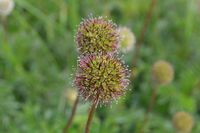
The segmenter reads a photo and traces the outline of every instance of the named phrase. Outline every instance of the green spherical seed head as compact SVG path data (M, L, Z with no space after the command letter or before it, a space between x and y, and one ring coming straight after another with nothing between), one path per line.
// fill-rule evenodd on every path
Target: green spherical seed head
M100 52L105 53L110 52L114 52L117 50L119 41L119 32L116 25L110 21L109 21L102 17L97 17L99 18L90 18L85 20L79 25L76 37L76 41L78 46L78 50L80 54L94 53L98 53Z
M98 100L98 102L103 103L108 103L119 98L120 96L124 94L127 89L126 88L129 82L128 77L128 71L126 67L123 64L120 59L119 59L115 56L111 54L92 54L81 57L78 64L79 67L75 78L75 84L78 88L79 92L86 100L89 99L90 101L94 101Z

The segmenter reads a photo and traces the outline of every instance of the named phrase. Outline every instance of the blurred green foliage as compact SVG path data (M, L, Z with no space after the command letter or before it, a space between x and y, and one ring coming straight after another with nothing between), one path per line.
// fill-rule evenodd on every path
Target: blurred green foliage
M95 16L107 16L119 25L128 26L135 34L137 38L139 36L150 1L142 0L117 0L113 1L101 0L42 0L15 0L15 8L11 15L7 18L7 30L3 31L3 24L0 25L0 133L60 133L62 130L71 111L71 107L64 95L65 90L73 88L71 84L73 79L71 75L75 70L77 57L76 46L74 40L75 31L82 18L86 18L91 13ZM200 29L200 11L197 0L172 0L158 1L151 22L145 35L145 39L141 49L141 55L138 61L137 72L137 77L128 88L132 89L120 100L118 104L113 104L111 108L109 106L98 108L91 129L91 133L136 133L143 123L144 115L148 104L152 89L151 80L151 66L157 60L164 59L172 63L175 70L175 78L172 84L160 87L158 93L158 98L154 110L151 114L147 127L146 133L171 133L175 132L171 122L173 114L177 111L187 111L193 115L195 123L192 133L200 133ZM83 132L86 121L89 104L82 101L79 106L70 133L78 133ZM134 50L123 57L127 64L131 65Z

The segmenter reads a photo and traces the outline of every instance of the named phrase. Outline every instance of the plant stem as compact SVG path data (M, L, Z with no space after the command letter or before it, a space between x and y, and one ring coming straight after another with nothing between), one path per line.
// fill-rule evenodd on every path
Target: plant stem
M94 113L96 109L98 102L98 100L97 100L95 101L94 101L89 111L88 118L85 129L85 133L89 133L90 131L90 127Z
M74 103L70 117L66 124L66 125L63 130L63 133L67 133L69 128L70 128L72 122L75 114L76 112L77 107L79 100L79 96L78 94Z
M145 34L148 28L148 26L152 18L152 14L154 9L156 5L157 0L151 0L151 5L150 3L149 9L146 15L144 22L143 29L142 27L141 31L138 42L137 41L134 55L132 62L132 66L136 66L138 58L139 58L140 53L140 49L142 42L143 44Z
M4 34L4 40L7 44L7 17L4 16L0 18L2 23Z
M157 87L154 87L152 91L152 93L149 104L147 110L147 111L144 118L143 125L140 132L141 133L145 132L143 130L148 122L149 118L149 114L153 111L153 108L155 104L157 95Z
M150 102L147 112L148 113L152 112L156 99L157 95L157 88L153 88Z

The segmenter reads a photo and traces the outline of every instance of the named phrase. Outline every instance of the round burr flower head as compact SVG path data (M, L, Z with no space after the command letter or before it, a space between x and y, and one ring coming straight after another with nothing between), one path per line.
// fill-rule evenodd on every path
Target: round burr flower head
M10 14L14 7L14 1L12 0L0 0L0 15L3 16L8 16Z
M125 27L121 27L119 28L120 32L120 40L121 38L120 46L120 50L125 53L133 49L134 49L136 41L135 35L133 33L129 28Z
M104 104L112 102L114 100L116 100L122 95L126 92L129 82L128 78L129 76L129 72L120 59L115 55L107 53L108 54L102 54L98 53L100 54L91 54L81 57L78 63L79 67L76 74L75 80L75 84L79 90L79 94L81 94L84 99L87 100L97 102L101 104Z
M103 52L104 53L110 52L114 52L117 50L119 43L119 32L117 26L112 22L102 17L94 18L91 17L91 18L86 19L79 25L76 37L76 42L78 46L78 50L80 54L91 53Z
M180 133L190 133L193 127L194 123L193 119L191 115L185 112L177 112L173 117L173 124L176 130Z
M171 64L163 60L158 60L160 61L155 62L152 68L152 77L155 82L159 84L168 84L173 80L174 74L174 70Z

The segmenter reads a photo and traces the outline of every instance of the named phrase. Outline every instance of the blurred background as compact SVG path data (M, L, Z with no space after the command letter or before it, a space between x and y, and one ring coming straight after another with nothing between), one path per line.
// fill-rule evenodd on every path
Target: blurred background
M72 88L73 75L75 71L77 60L77 52L74 38L78 24L91 13L95 16L106 16L120 26L125 26L129 28L138 41L151 1L152 0L116 0L114 1L102 0L14 0L15 5L12 11L9 15L1 17L0 33L0 133L61 133L66 122L69 117L73 103L76 97L76 88ZM173 66L174 72L174 78L172 82L166 85L157 87L157 98L155 102L154 108L149 115L149 120L144 128L145 133L176 133L172 120L175 113L181 111L187 112L192 116L194 124L191 133L200 133L200 0L157 0L142 43L140 49L140 55L137 61L137 65L132 69L132 63L134 54L137 49L133 49L127 53L123 53L123 58L134 74L134 78L131 78L130 91L116 104L114 103L110 106L101 107L97 109L92 125L91 133L137 133L141 127L145 118L145 114L151 97L153 87L152 82L151 68L154 63L159 60L166 60ZM76 116L69 133L79 133L83 132L87 117L89 107L89 103L83 101L79 103Z

